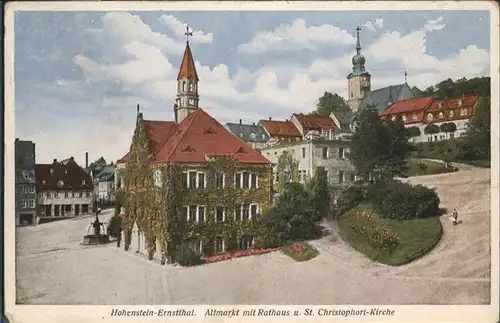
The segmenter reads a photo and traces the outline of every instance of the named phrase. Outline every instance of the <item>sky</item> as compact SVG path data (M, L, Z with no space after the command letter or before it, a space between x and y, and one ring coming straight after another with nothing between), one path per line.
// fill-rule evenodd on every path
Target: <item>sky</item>
M102 156L109 161L116 161L128 151L135 124L137 103L147 120L173 120L173 107L176 90L176 78L186 42L185 34L186 24L194 30L190 43L199 77L200 107L221 122L257 122L261 119L287 119L294 113L308 113L314 110L319 97L326 91L346 96L348 75L352 67L351 59L355 53L356 27L361 26L360 39L367 70L372 74L372 89L404 83L404 72L408 71L408 84L423 89L447 78L489 76L490 60L490 17L488 11L307 11L271 12L227 11L191 12L185 11L125 12L34 12L20 11L15 13L15 138L35 141L37 163L48 163L73 156L82 166L88 150L90 162Z

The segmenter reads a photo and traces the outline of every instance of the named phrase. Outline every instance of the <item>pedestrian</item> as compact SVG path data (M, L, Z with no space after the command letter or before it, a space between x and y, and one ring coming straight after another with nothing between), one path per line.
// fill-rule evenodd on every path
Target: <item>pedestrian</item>
M120 247L121 241L121 237L122 239L121 234L121 227L117 229L117 247Z
M453 220L453 225L457 225L458 223L458 213L456 209L453 210L453 216L452 214Z

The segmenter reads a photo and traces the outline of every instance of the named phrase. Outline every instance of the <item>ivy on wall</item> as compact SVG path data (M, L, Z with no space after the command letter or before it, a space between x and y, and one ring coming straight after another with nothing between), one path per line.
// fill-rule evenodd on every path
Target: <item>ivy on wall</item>
M125 251L130 247L131 235L134 222L137 223L138 229L145 234L149 258L152 259L156 249L156 242L160 243L162 250L161 260L162 264L173 261L174 254L182 242L192 239L199 239L204 247L203 254L212 255L216 237L224 238L227 252L238 249L238 239L246 235L259 239L255 219L248 221L234 221L235 204L258 203L260 207L260 214L270 206L272 170L271 165L256 165L240 164L232 157L218 157L196 167L179 164L150 164L148 160L148 143L146 131L142 117L139 115L127 163L123 175L124 188L117 195L120 204L126 208L127 215L122 222L122 228L125 234ZM206 179L206 189L190 189L182 187L182 172L189 170L204 171ZM234 189L234 174L241 171L258 173L258 188L246 189ZM187 205L205 205L205 223L189 223L183 216L183 208ZM225 222L216 222L216 207L225 207ZM224 188L216 188L216 173L224 173L225 179ZM157 171L161 172L161 187L156 187L153 182L153 174Z
M285 183L289 181L295 182L299 182L298 167L298 163L288 151L283 151L278 160L277 167L277 182L275 187L275 191L282 192Z

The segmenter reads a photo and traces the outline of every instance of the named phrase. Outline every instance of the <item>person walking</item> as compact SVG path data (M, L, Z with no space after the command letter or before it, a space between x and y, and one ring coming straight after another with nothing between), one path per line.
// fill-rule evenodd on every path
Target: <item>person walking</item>
M455 208L453 211L453 216L452 214L453 220L453 225L457 225L458 223L458 212Z

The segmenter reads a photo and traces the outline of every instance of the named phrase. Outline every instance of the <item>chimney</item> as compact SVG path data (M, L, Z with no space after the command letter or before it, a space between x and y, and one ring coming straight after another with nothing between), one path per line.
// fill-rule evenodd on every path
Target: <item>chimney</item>
M239 123L241 126L242 123L242 119L239 119Z
M86 152L85 155L85 168L88 168L88 152Z
M273 118L269 117L269 121L273 120L271 119Z
M57 163L57 159L53 159L53 163Z

